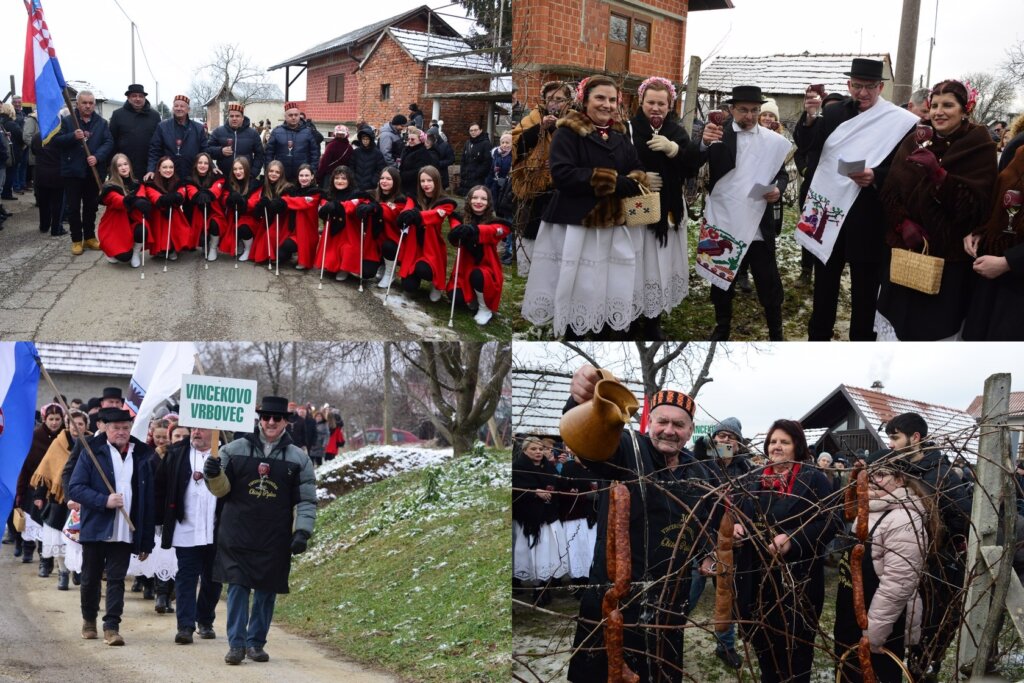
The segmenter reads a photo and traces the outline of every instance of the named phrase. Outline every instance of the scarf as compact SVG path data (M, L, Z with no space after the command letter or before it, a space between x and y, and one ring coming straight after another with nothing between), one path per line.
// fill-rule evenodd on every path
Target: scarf
M776 473L773 465L766 467L762 473L761 484L762 491L771 491L776 493L790 495L794 486L796 477L801 468L801 463L793 463L791 470L787 473Z
M523 133L530 128L541 125L545 114L541 109L535 109L513 129L513 166L509 175L513 192L521 200L531 199L553 188L553 183L548 162L553 131L539 130L537 144L525 153L525 158L519 158L519 140Z
M913 126L921 120L916 115L880 97L874 106L839 125L828 137L823 147L818 165L811 182L795 235L797 243L806 248L824 264L828 261L846 218L861 190L848 176L838 173L838 161L864 160L866 169L878 166Z
M707 200L698 243L695 267L697 274L723 290L729 289L750 246L757 234L767 203L760 192L755 200L748 195L755 185L770 185L777 174L791 148L791 143L782 136L760 126L755 126L751 132L737 132L735 137L748 136L741 148L737 139L737 154L735 167L717 182Z
M71 448L74 442L69 431L65 429L51 443L30 481L32 487L46 486L49 496L53 497L57 503L63 503L65 499L62 483L62 473L70 454Z

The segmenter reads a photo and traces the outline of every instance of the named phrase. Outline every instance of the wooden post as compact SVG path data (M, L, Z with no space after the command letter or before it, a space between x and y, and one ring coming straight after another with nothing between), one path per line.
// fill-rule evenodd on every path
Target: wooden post
M220 429L213 429L211 435L211 457L216 460L219 460L219 447ZM205 371L198 353L195 353L194 358L195 366L199 375L205 376Z
M692 134L693 124L694 119L697 108L698 96L698 87L701 64L701 58L698 56L691 56L687 80L686 95L684 103L683 118L682 124L688 135Z
M1011 380L1009 373L991 375L985 383L978 457L967 552L966 576L969 580L962 623L960 628L959 661L964 664L980 665L983 674L987 648L982 637L991 609L1002 610L1005 604L991 604L992 593L996 586L995 577L998 567L989 568L985 560L986 548L996 545L1000 503L1006 488L1005 483L1011 472L1007 426ZM1015 505L1016 500L1005 500L1006 505Z

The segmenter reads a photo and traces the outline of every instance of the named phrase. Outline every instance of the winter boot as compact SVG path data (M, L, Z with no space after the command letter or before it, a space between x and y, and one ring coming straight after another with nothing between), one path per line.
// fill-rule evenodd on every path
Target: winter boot
M339 270L335 276L335 281L343 281L347 279L349 275L349 273L345 271Z
M209 236L209 247L207 257L206 257L208 261L215 261L217 258L217 251L220 239L220 236Z
M15 543L14 556L15 558L22 556L24 547L22 538L19 534L15 536L14 545Z
M395 261L390 261L386 259L383 261L384 273L377 285L380 288L385 288L389 287L393 279L393 272L395 268Z
M65 591L69 590L70 571L59 571L58 574L58 582L57 589L60 590Z
M154 588L153 584L154 582L153 578L142 577L143 593L143 598L146 600L150 600L154 599Z
M155 579L156 589L156 594L155 611L160 614L168 613L172 611L169 604L169 586L168 582L159 579Z
M79 572L71 572L71 580L74 586L80 586L81 582L81 576Z
M35 541L27 541L23 543L23 550L22 563L29 564L33 563L33 555L35 548Z
M443 292L432 285L429 295L429 300L432 302L437 302L441 300Z
M485 302L484 295L482 292L476 292L478 307L477 313L474 315L474 319L477 324L482 326L487 324L493 316L493 312L488 308Z
M253 238L247 239L242 239L243 247L243 251L241 255L238 259L240 261L248 261L249 259Z
M48 578L52 573L54 565L54 558L44 558L40 556L38 575L41 578Z
M141 266L141 256L144 244L140 243L134 243L133 246L131 259L130 263L132 268L137 268Z
M166 253L166 259L173 262L178 260L178 254L176 251L172 250Z
M143 588L143 578L140 576L135 576L134 580L130 589L131 592L135 593L142 592Z

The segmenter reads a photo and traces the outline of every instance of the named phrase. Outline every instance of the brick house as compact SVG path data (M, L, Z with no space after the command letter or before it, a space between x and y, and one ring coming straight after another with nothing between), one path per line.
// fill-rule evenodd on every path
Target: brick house
M325 134L339 122L351 126L363 120L378 129L396 114L408 115L408 105L415 101L424 113L426 124L432 118L443 119L445 133L457 154L468 135L469 124L476 122L486 128L493 95L491 91L493 66L487 58L471 53L472 48L459 33L428 7L424 5L354 31L316 46L269 69L285 68L286 98L296 101ZM289 97L288 88L303 71L307 72L306 101L299 101ZM292 68L301 69L293 78Z
M642 80L654 74L668 78L682 90L687 12L732 8L732 0L628 0L623 2L608 0L516 0L513 4L513 29L512 50L519 98L525 103L535 103L542 83L552 80L576 81L596 73L604 73L621 82L626 91L634 91Z

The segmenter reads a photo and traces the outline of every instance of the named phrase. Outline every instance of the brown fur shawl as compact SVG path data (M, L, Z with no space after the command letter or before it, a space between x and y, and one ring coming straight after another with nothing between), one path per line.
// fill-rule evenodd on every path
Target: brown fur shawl
M1024 192L1024 146L1018 148L1013 159L998 175L992 199L991 212L986 223L973 231L983 236L979 253L994 255L1004 255L1007 249L1018 244L1024 243L1024 210L1018 211L1013 220L1014 235L1003 232L1007 225L1008 214L1003 205L1003 196L1007 190L1018 190Z

